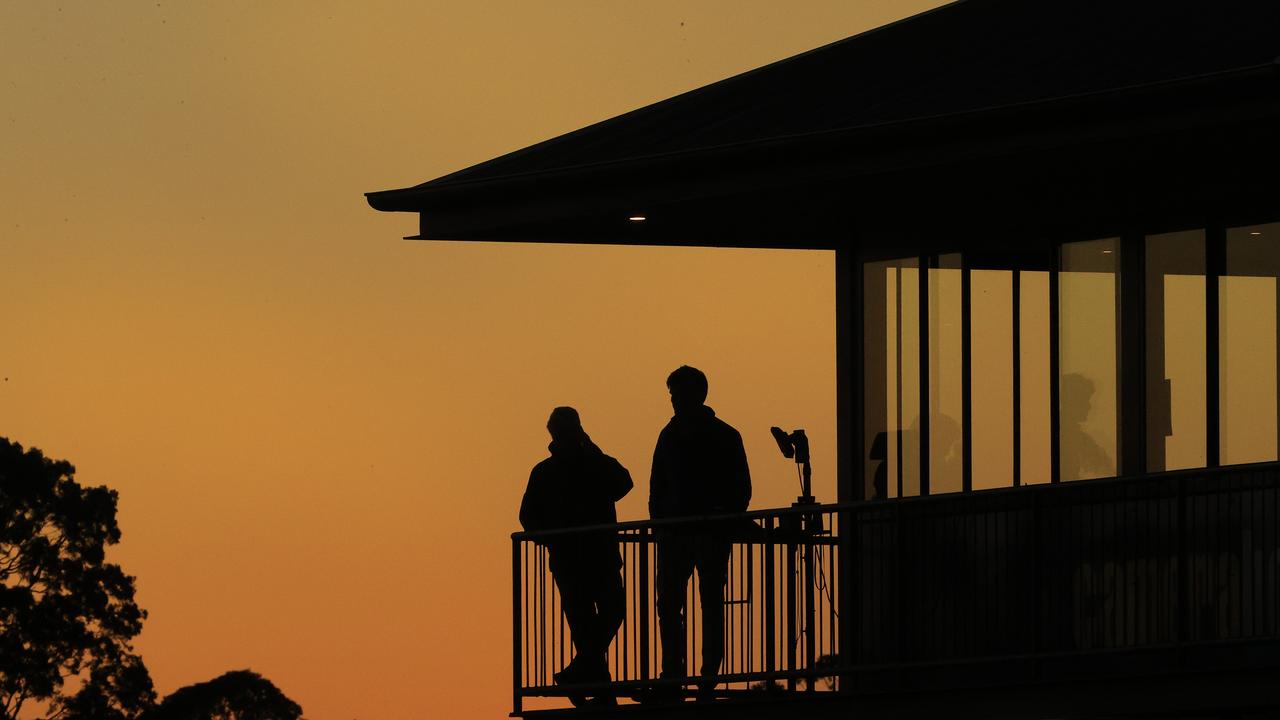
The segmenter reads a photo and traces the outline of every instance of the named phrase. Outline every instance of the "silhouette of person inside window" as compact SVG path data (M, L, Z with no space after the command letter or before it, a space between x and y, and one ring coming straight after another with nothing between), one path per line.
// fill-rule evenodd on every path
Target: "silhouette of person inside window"
M563 611L571 632L576 653L567 666L553 676L557 684L605 683L611 680L607 662L607 651L625 616L625 593L620 572L622 564L615 532L607 530L551 536L544 540L550 557L550 569L560 594ZM526 531L550 530L617 523L615 504L634 486L629 473L617 460L601 452L583 429L576 409L559 406L553 410L546 426L552 438L549 448L551 455L533 468L520 508L520 521ZM613 704L613 696L596 696L595 704ZM582 696L570 694L570 700L577 706L587 701Z
M1061 376L1060 383L1061 431L1060 439L1061 466L1061 480L1074 480L1115 475L1115 463L1085 426L1092 413L1092 399L1095 393L1095 384L1090 378L1078 373L1068 373Z
M694 368L682 365L667 378L674 415L659 435L653 458L649 503L650 515L654 519L746 511L751 495L750 474L741 435L704 404L709 389L705 374ZM710 699L724 655L724 589L732 543L725 528L710 524L679 525L656 528L657 552L657 606L662 648L662 679L682 679L686 677L685 599L687 586L695 568L698 573L702 625L700 699ZM657 695L672 699L680 693L679 686L662 686Z

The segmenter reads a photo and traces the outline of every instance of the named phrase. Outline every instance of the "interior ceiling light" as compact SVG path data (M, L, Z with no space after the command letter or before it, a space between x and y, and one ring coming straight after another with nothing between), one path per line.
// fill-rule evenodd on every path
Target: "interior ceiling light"
M646 221L647 217L643 215L633 215L628 217L628 220L632 222L641 222Z

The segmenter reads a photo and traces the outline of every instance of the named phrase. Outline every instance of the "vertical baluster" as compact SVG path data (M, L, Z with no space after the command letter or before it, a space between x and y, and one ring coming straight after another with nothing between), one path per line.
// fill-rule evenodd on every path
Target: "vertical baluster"
M653 635L650 622L650 611L652 607L650 596L649 543L652 536L648 527L639 529L637 544L638 560L637 579L639 583L638 591L639 597L636 608L638 616L639 670L640 680L647 680L650 676L650 643Z
M829 632L827 654L832 656L836 667L844 664L840 654L839 639L839 622L836 607L838 599L837 556L839 549L838 535L835 526L837 516L833 513L828 516L833 542L829 545L827 582L828 594L827 600Z
M770 673L776 671L776 616L777 618L775 571L774 518L769 516L765 521L764 566L763 571L764 593L764 607L762 616L765 647L765 672Z
M797 603L796 592L797 588L796 557L798 545L789 538L786 546L785 565L786 591L785 605L786 619L786 669L791 671L796 669L797 615ZM796 677L789 677L787 681L788 690L794 691L796 687Z
M745 546L747 554L747 578L746 582L747 594L746 619L748 635L747 639L746 662L745 671L751 673L758 671L755 660L756 608L754 600L756 595L754 585L756 579L754 571L755 555L763 545L753 542Z
M512 680L513 684L512 693L513 713L517 714L522 711L523 650L522 643L522 584L521 541L512 539Z

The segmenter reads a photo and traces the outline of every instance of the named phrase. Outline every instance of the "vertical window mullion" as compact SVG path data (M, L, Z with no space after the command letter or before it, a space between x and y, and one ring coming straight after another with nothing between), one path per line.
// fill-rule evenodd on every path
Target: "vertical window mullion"
M1012 417L1012 478L1013 486L1017 487L1021 485L1021 323L1021 297L1020 270L1015 268L1012 272L1012 383L1012 396L1013 400Z
M965 255L961 255L961 288L961 394L962 492L972 491L972 380L971 337L972 333L971 310L971 272Z
M903 306L902 299L902 267L896 267L895 300L896 307L895 312L895 357L896 375L895 394L896 398L895 437L894 445L896 454L896 498L902 498L904 489L903 484L904 473L903 466L904 457L903 444L903 365L902 358L903 338L902 315Z
M1206 387L1206 459L1208 468L1220 466L1220 332L1220 278L1225 268L1225 254L1224 231L1221 225L1215 225L1208 228L1206 234Z
M1117 292L1117 384L1118 404L1116 416L1117 455L1116 462L1117 475L1140 475L1146 471L1146 414L1144 410L1146 377L1144 318L1145 280L1145 266L1144 237L1138 234L1126 233L1120 240Z
M920 407L919 440L920 495L925 496L929 495L930 456L930 433L929 320L929 271L935 263L935 257L924 255L919 258L918 310L919 322L919 403Z

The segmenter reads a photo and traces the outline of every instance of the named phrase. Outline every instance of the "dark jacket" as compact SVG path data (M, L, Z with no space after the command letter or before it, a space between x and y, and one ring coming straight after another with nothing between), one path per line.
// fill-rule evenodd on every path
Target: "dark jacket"
M583 443L565 446L553 441L549 447L551 456L537 464L532 470L520 509L520 523L526 531L548 530L617 523L615 504L634 487L629 472L615 459L605 454L589 439ZM561 564L567 560L599 561L606 554L611 562L620 562L615 541L610 532L591 537L575 534L548 538L545 543L551 551L553 564Z
M746 455L741 436L737 430L717 417L711 408L702 405L698 410L675 415L660 433L654 453L650 486L649 509L651 518L742 512L747 509L751 495L751 483Z

